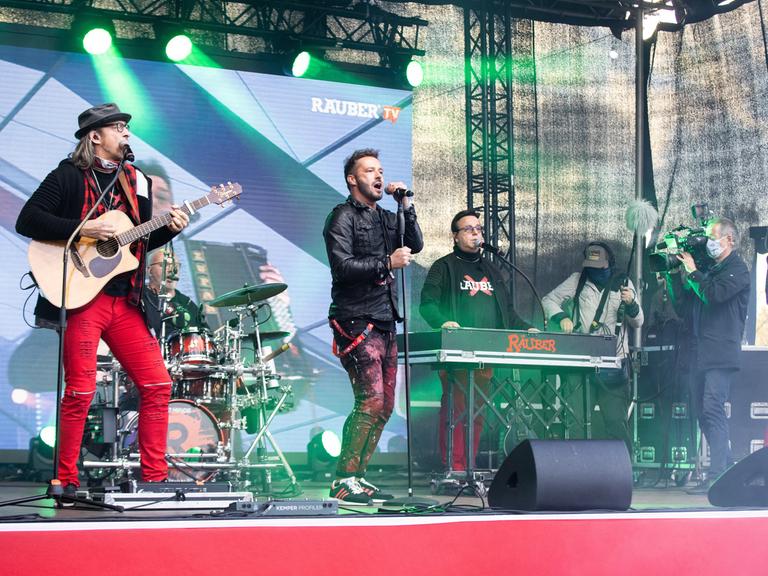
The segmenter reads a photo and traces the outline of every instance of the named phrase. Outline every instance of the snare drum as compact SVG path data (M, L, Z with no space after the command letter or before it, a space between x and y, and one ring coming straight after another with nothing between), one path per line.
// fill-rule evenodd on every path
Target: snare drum
M185 399L204 404L221 404L226 402L227 398L227 391L229 380L226 373L213 373L201 378L191 379L187 379L185 373L184 378L174 381L172 387L172 398L177 399Z
M195 328L191 328L169 335L166 340L166 346L168 361L197 366L208 366L216 364L217 352L213 337L208 331ZM184 372L184 379L193 379L204 378L211 372L207 370L189 370Z

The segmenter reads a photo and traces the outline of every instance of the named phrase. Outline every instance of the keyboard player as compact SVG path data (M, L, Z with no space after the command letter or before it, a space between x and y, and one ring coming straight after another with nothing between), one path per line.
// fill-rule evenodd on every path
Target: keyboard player
M536 330L517 315L513 307L513 301L507 287L511 285L503 271L491 261L483 257L480 247L483 241L482 228L478 213L472 210L463 210L455 215L450 223L454 244L452 252L436 260L430 268L421 293L420 314L433 329L457 327ZM448 458L448 423L457 421L457 416L465 410L466 400L465 393L468 375L466 369L439 370L442 387L439 442L443 463L450 472L461 472L467 470L466 455L465 426L459 425L453 428L451 456ZM475 385L487 394L493 371L491 367L472 371ZM482 411L474 420L473 455L477 454L483 423ZM449 420L449 395L453 393L453 414Z

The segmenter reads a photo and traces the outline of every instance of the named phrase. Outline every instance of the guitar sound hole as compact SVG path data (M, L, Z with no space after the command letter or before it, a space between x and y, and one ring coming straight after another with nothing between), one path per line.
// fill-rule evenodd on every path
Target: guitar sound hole
M119 248L118 243L116 239L113 238L105 241L98 241L96 247L98 252L100 256L105 257L110 257L114 256L117 252Z

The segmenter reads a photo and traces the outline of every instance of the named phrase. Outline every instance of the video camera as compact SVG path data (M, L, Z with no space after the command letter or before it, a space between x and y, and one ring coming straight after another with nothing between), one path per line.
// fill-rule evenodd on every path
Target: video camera
M713 262L707 253L706 247L708 238L706 228L707 222L712 219L713 215L706 203L693 205L691 209L693 217L701 223L699 227L691 227L682 225L665 234L662 241L658 243L649 255L649 267L652 272L667 272L672 270L682 263L676 256L685 252L692 255L698 269L705 270L709 268Z

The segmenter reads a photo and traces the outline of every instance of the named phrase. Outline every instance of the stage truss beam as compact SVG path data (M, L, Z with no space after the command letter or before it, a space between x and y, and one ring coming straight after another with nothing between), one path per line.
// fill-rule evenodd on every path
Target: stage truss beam
M142 25L146 30L157 24L173 24L188 31L231 36L259 37L265 41L259 52L279 52L287 46L316 47L320 49L353 50L377 53L383 67L408 57L425 55L418 47L420 29L429 23L421 18L401 16L384 10L374 5L362 4L351 5L348 1L333 1L297 2L276 0L237 2L218 0L0 0L0 6L24 11L33 17L38 13L41 21L52 13L68 15L73 19L78 15L103 17L124 23ZM133 30L142 30L141 25Z

